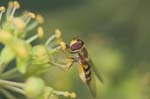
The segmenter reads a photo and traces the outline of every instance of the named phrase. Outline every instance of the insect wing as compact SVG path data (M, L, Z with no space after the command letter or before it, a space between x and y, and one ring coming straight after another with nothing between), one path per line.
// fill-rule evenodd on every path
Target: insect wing
M91 74L92 74L90 83L88 84L87 85L89 90L92 95L93 98L96 98L96 78L94 72L92 70Z
M51 55L51 60L53 63L53 65L65 71L66 69L67 71L68 66L67 68L68 60L67 62L68 57L72 57L68 55L70 54L66 51L60 50L56 52Z
M92 70L93 71L95 76L97 77L99 81L103 83L103 80L101 76L100 75L100 74L96 68L95 68L93 63L91 59L89 61L89 65L91 66Z

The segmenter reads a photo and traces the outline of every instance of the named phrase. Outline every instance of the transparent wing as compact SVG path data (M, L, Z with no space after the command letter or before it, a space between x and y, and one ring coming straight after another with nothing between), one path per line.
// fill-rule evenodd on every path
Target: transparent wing
M96 98L96 78L94 72L92 70L91 74L92 72L91 79L91 80L89 84L87 84L89 90L92 95L93 98Z
M67 57L71 57L67 51L60 50L56 52L51 55L51 63L55 66L65 71L66 71L68 67L67 68L68 63L67 59L69 58Z
M103 83L103 81L99 73L95 67L94 66L93 62L90 60L88 65L91 67L91 79L90 83L87 83L88 88L90 91L94 99L95 97L96 99L96 79L97 77L99 81Z
M91 59L89 61L89 65L91 66L92 70L94 73L95 77L97 77L102 84L103 82L102 76L101 78L99 71L98 70L98 69L95 68L93 63Z
M67 53L61 50L60 50L56 52L51 55L52 62L53 61L57 62L55 63L63 64L67 64L66 61L66 59L68 55L65 54Z

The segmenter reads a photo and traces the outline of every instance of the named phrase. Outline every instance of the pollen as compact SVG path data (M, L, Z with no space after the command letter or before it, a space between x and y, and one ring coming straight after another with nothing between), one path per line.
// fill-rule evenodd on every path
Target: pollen
M1 6L0 9L1 12L5 12L5 7L3 6Z
M38 16L37 14L36 19L40 24L44 23L44 20L43 16L39 15Z
M70 94L67 90L65 93L64 91L64 96L66 97L70 96Z
M20 8L20 4L16 1L14 1L13 6L17 8L17 9Z
M35 18L35 14L31 12L27 12L27 16L28 16L34 19Z
M66 49L66 43L64 42L60 42L60 45L63 51L64 50Z
M75 92L69 93L67 90L65 93L64 91L64 96L67 97L76 98L76 93Z
M9 7L13 7L14 4L11 0L8 4Z
M60 33L62 32L58 29L55 30L56 38L61 38L62 33Z
M70 96L72 98L76 98L76 93L74 92L72 92Z
M38 27L37 29L38 35L41 39L44 35L44 31L42 27Z

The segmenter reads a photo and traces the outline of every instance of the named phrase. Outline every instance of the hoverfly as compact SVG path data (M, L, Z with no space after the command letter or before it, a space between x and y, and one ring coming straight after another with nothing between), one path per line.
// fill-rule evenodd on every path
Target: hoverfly
M58 42L59 44L60 45L56 44L57 45L53 44L57 47L52 48L52 44L49 49L52 49L51 54L53 53L53 55L51 55L51 60L51 64L65 71L71 68L72 67L74 62L80 63L79 64L78 69L80 78L88 87L93 97L96 97L96 76L99 80L99 81L103 82L100 75L99 74L97 70L98 69L95 69L93 64L90 58L89 57L88 52L83 41L82 40L77 38L72 40L69 45L64 42L61 36L61 31L57 29L54 36L50 37L46 43L46 45L50 45L55 38ZM64 61L64 58L65 60L67 55L67 61L68 62Z
M88 55L88 52L83 41L79 39L75 39L71 41L70 44L71 45L67 45L66 43L66 48L70 49L72 51L70 52L72 55L73 56L68 58L72 61L68 64L68 68L71 68L74 62L78 62L79 63L79 67L78 69L80 78L88 87L93 97L96 97L96 83L95 79L96 81L95 77L97 77L98 78L100 82L104 82L103 81L100 75L99 75L97 70L95 69L93 64L91 60Z

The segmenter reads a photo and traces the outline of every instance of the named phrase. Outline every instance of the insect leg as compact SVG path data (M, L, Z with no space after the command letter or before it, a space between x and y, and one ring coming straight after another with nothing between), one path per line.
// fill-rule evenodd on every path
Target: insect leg
M51 64L55 66L64 71L68 71L67 66L65 65L56 63L52 61Z
M71 68L74 62L78 62L77 61L76 59L72 57L68 57L67 60L67 64L68 70Z

